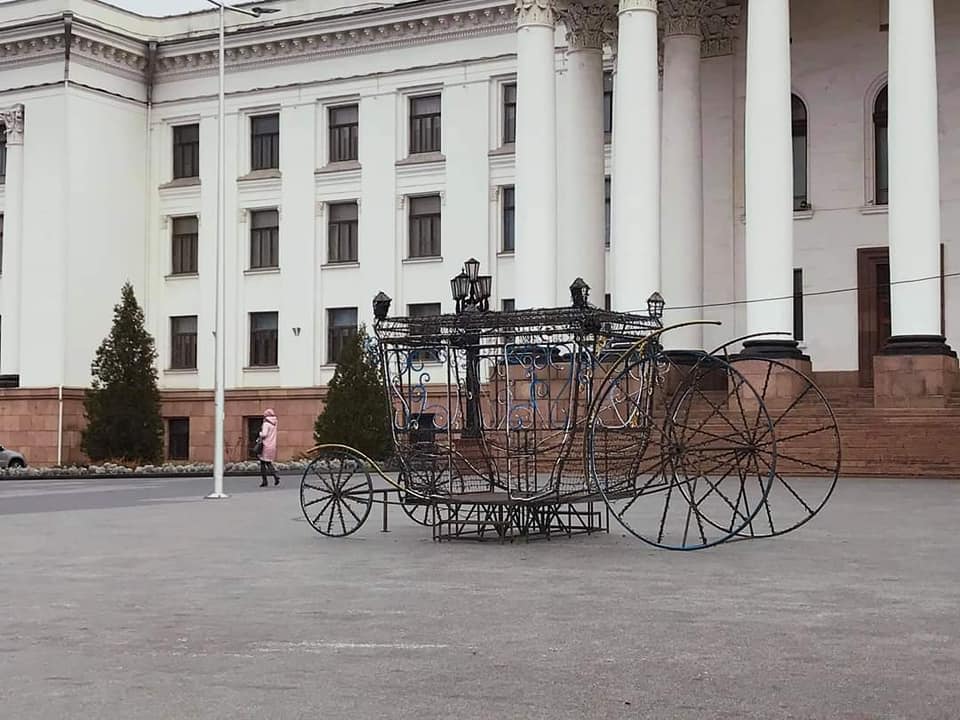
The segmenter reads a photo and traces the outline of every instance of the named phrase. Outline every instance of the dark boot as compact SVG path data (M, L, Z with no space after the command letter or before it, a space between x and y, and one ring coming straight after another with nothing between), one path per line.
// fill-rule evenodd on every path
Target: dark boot
M277 486L280 484L280 479L279 475L276 475L274 479L274 485Z
M267 487L268 485L267 481L268 480L264 479L263 480L259 486L260 487Z

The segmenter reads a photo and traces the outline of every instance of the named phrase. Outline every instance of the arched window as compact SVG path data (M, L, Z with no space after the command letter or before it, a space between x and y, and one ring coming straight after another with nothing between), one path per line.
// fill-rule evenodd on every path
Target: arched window
M807 181L807 113L804 103L798 96L792 95L791 103L792 107L793 164L793 185L794 211L809 209Z
M874 105L873 121L874 133L874 144L875 165L874 172L875 194L874 199L876 205L887 205L889 201L888 162L888 94L887 89L885 85L877 95Z

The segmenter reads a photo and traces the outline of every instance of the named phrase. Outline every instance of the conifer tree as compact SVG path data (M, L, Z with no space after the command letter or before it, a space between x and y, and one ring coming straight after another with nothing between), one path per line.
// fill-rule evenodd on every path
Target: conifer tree
M392 448L392 438L387 404L377 355L372 341L362 325L357 334L346 344L338 361L334 376L329 386L325 408L315 422L315 441L319 444L333 443L347 445L374 459L383 459L389 456Z
M159 392L157 386L156 353L154 340L145 328L144 314L136 299L132 285L128 281L122 289L120 304L115 306L112 330L100 346L91 367L92 383L84 402L87 426L82 435L82 448L91 460L100 461L108 459L133 462L159 462L162 456L163 432Z

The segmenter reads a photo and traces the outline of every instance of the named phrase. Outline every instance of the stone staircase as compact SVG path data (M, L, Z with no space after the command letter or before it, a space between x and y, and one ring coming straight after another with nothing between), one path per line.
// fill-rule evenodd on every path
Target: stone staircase
M874 408L872 388L828 388L823 390L832 407L841 433L842 451L841 474L849 476L899 476L960 478L960 392L954 392L945 408L915 409L898 409Z

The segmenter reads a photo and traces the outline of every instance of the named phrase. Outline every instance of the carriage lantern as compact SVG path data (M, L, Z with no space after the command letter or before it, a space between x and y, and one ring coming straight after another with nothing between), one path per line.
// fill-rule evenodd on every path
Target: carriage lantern
M383 292L381 290L375 297L373 301L373 307L374 315L376 320L384 320L388 315L392 299Z
M647 300L648 312L651 318L658 319L662 317L665 304L664 300L660 293L655 291Z
M575 308L580 309L585 309L588 305L588 297L590 289L589 285L579 276L571 285L569 289L571 294L572 303Z

